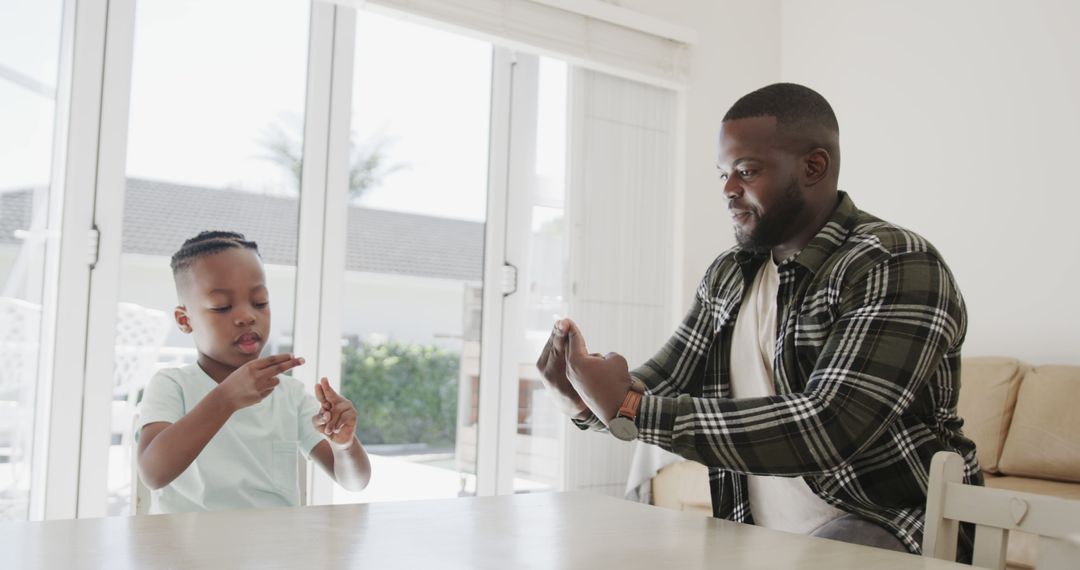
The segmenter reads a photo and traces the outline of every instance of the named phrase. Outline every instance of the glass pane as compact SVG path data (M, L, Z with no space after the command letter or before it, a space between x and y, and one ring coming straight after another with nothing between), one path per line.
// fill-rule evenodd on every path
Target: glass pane
M30 487L43 484L43 474L32 471L35 433L35 411L39 382L38 367L48 228L48 211L55 119L63 2L59 0L19 0L0 3L0 179L0 352L0 520L27 519Z
M540 57L537 86L536 145L535 167L530 196L525 205L529 210L529 226L525 228L508 228L508 232L527 232L525 239L527 260L519 270L519 282L526 285L517 290L525 295L525 330L507 331L518 364L518 425L516 441L514 491L521 492L560 489L562 468L562 433L567 421L543 387L535 362L548 338L554 321L566 314L565 273L567 247L564 219L567 137L567 87L568 67L564 62Z
M108 486L108 514L126 514L131 510L133 461L133 416L141 389L158 369L195 363L196 351L190 336L179 332L172 317L177 300L169 259L185 240L204 230L234 230L257 242L265 265L273 315L264 355L291 350L292 338L300 172L310 4L300 0L138 0L136 16L119 299Z
M361 11L358 16L352 111L352 147L343 323L342 390L359 408L358 435L372 456L373 480L366 490L356 495L335 487L334 502L348 502L447 497L475 494L482 276L487 179L492 49L488 43Z

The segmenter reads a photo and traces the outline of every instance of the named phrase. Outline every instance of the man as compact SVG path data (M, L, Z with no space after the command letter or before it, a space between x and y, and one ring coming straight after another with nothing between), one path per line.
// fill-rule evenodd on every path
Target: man
M575 322L559 320L537 363L548 385L581 428L608 429L617 436L653 444L709 466L714 516L788 531L920 553L930 457L947 449L964 456L966 482L982 484L974 443L963 436L956 408L959 386L960 349L966 332L966 309L954 279L939 253L923 237L858 210L848 195L837 190L840 157L838 124L830 105L821 95L801 85L776 83L741 97L723 118L717 166L738 244L715 259L697 290L692 308L669 341L652 359L630 373L622 356L590 354ZM961 538L961 557L970 556L970 531Z

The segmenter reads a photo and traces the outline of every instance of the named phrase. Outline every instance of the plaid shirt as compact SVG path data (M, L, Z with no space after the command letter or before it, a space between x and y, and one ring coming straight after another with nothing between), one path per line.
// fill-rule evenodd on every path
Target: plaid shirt
M960 382L960 348L966 332L966 309L954 279L938 252L923 237L860 211L843 192L831 218L800 253L780 263L774 376L775 396L732 399L729 360L735 322L744 294L768 254L754 255L737 247L720 255L706 272L691 309L675 333L656 356L631 373L648 387L637 417L640 439L708 466L714 516L752 524L746 474L802 477L813 492L832 506L876 522L893 533L912 553L920 553L930 458L940 450L956 451L966 460L965 481L982 484L974 443L963 435L956 407ZM970 553L970 531L961 540L961 553ZM598 427L596 420L580 423L581 427Z

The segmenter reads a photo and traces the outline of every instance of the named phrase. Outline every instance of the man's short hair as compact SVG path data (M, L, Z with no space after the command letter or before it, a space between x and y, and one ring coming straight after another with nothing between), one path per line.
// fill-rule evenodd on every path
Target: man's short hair
M764 116L776 117L778 126L783 127L802 124L822 126L838 134L839 130L837 119L831 106L823 96L808 87L792 83L776 83L759 89L741 97L725 114L723 121Z
M171 265L174 277L178 277L180 273L187 269L199 258L212 255L230 249L248 249L253 251L258 255L258 245L253 241L246 240L243 234L226 231L203 231L196 236L185 241L181 248L171 257Z

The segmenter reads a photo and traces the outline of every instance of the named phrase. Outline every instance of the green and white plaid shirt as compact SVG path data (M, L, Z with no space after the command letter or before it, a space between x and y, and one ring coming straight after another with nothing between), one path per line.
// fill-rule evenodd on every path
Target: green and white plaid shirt
M654 357L631 373L648 387L637 418L640 439L708 466L714 516L752 524L745 474L803 477L814 493L830 504L883 525L915 553L920 553L930 458L939 450L957 451L966 461L965 481L982 484L974 443L963 435L956 408L960 381L960 350L966 331L966 310L954 278L938 252L923 237L858 210L848 196L841 191L839 205L828 222L800 253L780 263L774 376L775 396L732 399L728 356L741 301L767 254L754 255L737 247L720 255L707 271L689 313L668 342ZM970 553L970 533L964 533L960 552ZM594 420L578 423L582 427L602 427Z

